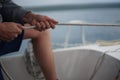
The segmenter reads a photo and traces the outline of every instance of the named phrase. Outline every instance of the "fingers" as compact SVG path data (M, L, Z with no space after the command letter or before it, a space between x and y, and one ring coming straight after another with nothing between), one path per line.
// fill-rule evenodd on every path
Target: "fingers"
M23 26L21 24L17 24L17 27L21 30L23 30Z
M51 22L48 23L50 24L52 29L55 29L55 25L57 25Z
M36 24L36 29L40 31L42 31L42 28L40 23L38 21Z
M6 36L0 36L0 40L4 41L9 42L13 40L17 37L18 37L18 34L3 34Z
M51 28L51 26L49 22L47 21L44 22L46 26L45 28L47 29Z
M44 22L40 22L41 28L43 31L46 30L46 23Z
M58 23L56 20L53 19L43 15L36 15L36 14L30 13L32 16L29 15L27 17L28 20L31 22L28 22L29 24L36 26L36 28L35 29L39 30L39 31L45 31L47 29L51 28L54 29L56 24ZM32 21L31 21L32 18ZM30 19L30 20L29 20Z
M37 27L35 29L39 30L39 31L45 31L47 29L51 28L51 26L53 26L53 24L47 21L44 21L44 22L43 21L42 22L35 22L36 23L35 26ZM53 28L53 27L52 27Z
M22 25L15 23L11 22L7 22L2 24L4 25L1 27L3 31L2 30L3 34L4 35L1 34L0 36L1 40L8 41L6 42L13 40L17 37L18 37L19 33L20 35L22 31L23 30Z
M55 20L46 16L45 17L48 21L53 23L56 24L59 22Z
M22 27L19 25L17 25L17 28L16 37L20 34L22 33L23 27Z
M7 24L6 25L6 26L11 27L9 31L9 32L14 33L20 34L21 33L23 29L22 25L12 22L11 22Z
M58 22L55 20L46 16L44 16L46 20L47 24L46 26L47 26L50 28L55 29L55 26ZM49 26L48 25L49 23Z
M41 31L45 31L47 28L48 30L49 24L45 22L37 22L36 25L37 30Z
M40 22L39 25L40 28L41 26L41 30L44 31L47 29L51 28L54 29L55 28L55 24L51 22L45 21L44 22Z

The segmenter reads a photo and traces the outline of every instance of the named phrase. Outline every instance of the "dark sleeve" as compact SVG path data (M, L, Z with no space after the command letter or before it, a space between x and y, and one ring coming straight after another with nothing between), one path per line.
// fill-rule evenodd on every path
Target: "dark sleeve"
M20 23L24 21L22 21L23 16L29 11L27 11L20 6L19 6L16 4L11 1L13 0L4 0L3 4L2 2L2 6L3 6L1 10L2 10L1 13L3 18L3 22L16 22Z

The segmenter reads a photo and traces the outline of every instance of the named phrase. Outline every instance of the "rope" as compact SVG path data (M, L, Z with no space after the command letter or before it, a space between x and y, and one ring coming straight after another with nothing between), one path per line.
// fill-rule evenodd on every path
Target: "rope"
M115 24L103 23L58 23L57 25L72 26L88 26L101 27L101 26L108 27L120 27L120 24ZM35 28L35 26L31 26L27 27L26 26L22 28L27 29L31 29Z
M25 62L27 71L34 79L35 80L45 80L45 77L44 76L41 68L37 62L33 54L33 50L32 43L30 42L28 42L28 46L26 50L25 58Z
M120 44L120 40L116 40L108 41L98 40L100 41L96 41L96 45L97 44L100 46L106 46L119 45Z
M111 27L109 26L114 27L120 27L120 24L114 24L104 23L106 24L102 23L59 23L56 25L63 25L76 26L97 26L95 27L104 26L108 26Z

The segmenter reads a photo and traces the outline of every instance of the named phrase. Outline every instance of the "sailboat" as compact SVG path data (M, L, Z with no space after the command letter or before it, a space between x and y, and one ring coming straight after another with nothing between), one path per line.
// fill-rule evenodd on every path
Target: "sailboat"
M120 42L119 40L113 41L99 41L93 44L86 45L85 42L84 31L84 27L82 32L83 34L82 40L83 44L84 45L80 46L67 48L68 43L67 42L69 37L65 39L65 44L64 48L60 49L54 49L53 51L56 69L59 80L120 80ZM27 41L27 47L21 51L5 55L0 57L0 60L3 71L3 76L5 80L45 80L43 73L34 56L33 53L32 45L30 41ZM116 26L120 26L119 24L108 24L84 23L61 23L57 25L63 25L68 26L66 25L87 26L112 26L112 27ZM34 28L34 26L29 27L32 28ZM78 8L79 7L74 7L76 8ZM69 36L69 31L68 34ZM73 7L75 6L71 6ZM101 5L100 7L102 7ZM57 45L59 45L58 43ZM117 6L118 8L118 5ZM27 27L26 28L27 30Z
M54 57L57 74L60 80L120 80L120 41L116 41L118 40L109 42L102 41L98 41L98 42L94 44L76 47L59 49L54 50ZM14 53L3 56L0 59L3 70L3 75L5 80L45 80L44 76L40 67L36 61L36 60L33 54L32 44L29 40L28 45L23 54L18 54ZM74 23L70 24L70 23L65 24L62 23L57 25L79 25L96 26L100 26L104 24L86 24L79 23L81 24ZM120 26L119 24L105 24L103 25L106 26ZM34 28L33 26L29 28Z

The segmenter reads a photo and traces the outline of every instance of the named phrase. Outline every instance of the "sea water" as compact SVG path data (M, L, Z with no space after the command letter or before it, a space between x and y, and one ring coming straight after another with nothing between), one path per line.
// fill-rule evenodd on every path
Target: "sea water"
M45 12L40 11L34 12L40 14L46 15L55 19L59 22L68 22L74 20L78 20L86 22L95 23L120 23L120 8L89 8L87 9L76 9L66 10L48 11L43 11ZM83 29L79 26L75 26L71 27L67 26L56 26L56 30L55 28L54 30L50 29L51 35L51 40L54 49L57 48L63 48L63 46L57 46L53 44L56 43L64 44L65 40L67 35L66 35L70 27L71 31L68 42L70 44L82 44L82 33L81 29ZM86 26L84 27L85 37L85 42L88 43L94 43L98 40L119 40L120 38L120 28L118 27L103 27L105 26L98 27ZM63 0L59 2L58 0L46 0L42 1L38 0L34 1L24 0L25 1L17 0L12 0L14 1L20 5L23 6L47 6L49 5L72 4L95 3L109 3L120 2L119 0L86 0L88 1L78 0L75 1L71 0L67 1ZM23 50L25 46L26 48L27 41L23 41L23 43L21 47L22 49L20 50ZM26 3L28 4L25 4Z
M84 22L97 23L120 23L120 8L98 8L93 9L84 9L86 10L82 9L72 10L55 11L41 12L36 12L39 14L43 14L51 17L55 19L59 22L68 22L74 20L79 20ZM104 27L106 26L96 27L84 26L85 38L86 40L85 41L89 43L93 43L97 41L98 40L119 40L120 38L120 27ZM69 39L69 44L73 44L78 43L78 44L82 42L82 38L81 29L83 29L79 26L56 26L56 29L52 30L51 28L50 32L51 30L51 38L53 43L64 43L65 41L66 35L69 29L67 29L71 27L71 31Z

